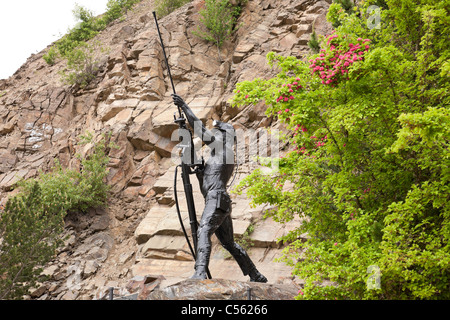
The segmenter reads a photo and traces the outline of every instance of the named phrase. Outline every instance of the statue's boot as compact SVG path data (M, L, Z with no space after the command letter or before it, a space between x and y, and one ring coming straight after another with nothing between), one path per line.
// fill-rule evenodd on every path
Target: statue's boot
M249 275L251 282L263 282L263 283L267 282L267 278L259 272L254 264L251 260L246 251L238 244L235 241L232 245L228 245L224 246L232 255L240 267L244 275Z
M202 265L196 265L195 268L195 272L191 279L196 279L200 280L207 279L207 277L206 266Z

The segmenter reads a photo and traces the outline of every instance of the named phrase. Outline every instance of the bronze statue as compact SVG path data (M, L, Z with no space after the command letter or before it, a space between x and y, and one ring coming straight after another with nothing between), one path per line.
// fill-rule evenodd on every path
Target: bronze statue
M219 121L214 121L214 130L208 130L179 95L173 94L173 102L182 109L191 127L200 126L202 133L194 131L211 150L210 158L196 173L202 194L205 200L205 206L197 232L197 253L195 265L195 272L191 279L206 279L211 252L211 237L213 233L217 236L223 247L228 250L237 262L244 275L249 275L251 282L267 282L266 277L259 272L244 249L234 241L231 213L231 200L227 190L227 183L233 174L234 166L234 154L233 147L235 136L235 129L231 124Z

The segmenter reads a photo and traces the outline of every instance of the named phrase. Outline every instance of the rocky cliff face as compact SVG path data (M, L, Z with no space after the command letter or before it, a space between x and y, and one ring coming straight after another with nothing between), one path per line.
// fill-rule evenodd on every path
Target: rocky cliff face
M108 183L113 186L109 207L69 215L66 219L66 232L69 236L65 247L43 272L52 278L31 294L32 299L96 299L105 295L109 287L115 287L118 294L126 294L128 282L150 275L164 276L163 284L168 285L189 277L193 271L193 263L174 208L173 189L174 164L170 156L176 142L171 141L172 132L178 127L172 122L175 108L171 102L171 90L153 17L152 1L142 1L121 21L115 22L94 39L108 49L108 55L99 53L100 69L92 83L82 90L66 87L60 81L59 71L64 68L64 61L49 67L42 58L46 50L33 56L9 79L0 81L0 197L4 203L19 179L37 176L39 170L48 170L56 158L66 167L76 168L79 164L74 154L89 152L77 146L77 136L88 130L98 136L104 132L112 132L111 139L120 147L110 152ZM309 51L307 44L313 26L320 35L331 32L324 16L331 1L303 0L249 0L238 23L239 28L221 50L221 62L214 46L201 40L192 33L198 24L200 9L205 1L195 0L159 21L177 91L209 128L213 119L231 121L236 128L258 130L268 127L279 127L278 123L265 116L263 104L235 110L227 103L237 82L275 75L276 71L267 66L265 56L270 51L302 58ZM262 217L267 207L251 208L245 196L233 196L234 233L238 236L244 234L251 224L255 229L250 235L254 246L248 249L253 261L272 283L291 283L289 267L273 261L280 255L282 245L276 239L294 225L280 225ZM210 268L213 277L246 281L234 260L230 259L215 241ZM204 202L194 181L196 207L200 218ZM240 165L237 181L254 168L249 164Z

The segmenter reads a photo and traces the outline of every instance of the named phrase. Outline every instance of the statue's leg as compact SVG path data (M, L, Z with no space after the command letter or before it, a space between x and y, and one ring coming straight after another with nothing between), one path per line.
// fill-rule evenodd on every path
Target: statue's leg
M249 275L252 282L267 282L267 279L259 272L254 264L251 260L247 253L239 244L234 241L233 232L232 219L229 213L222 223L217 229L215 233L217 237L221 243L223 247L229 251L236 261L241 269L244 275Z
M209 264L210 257L211 253L211 236L217 229L221 224L226 216L226 213L218 209L217 209L215 200L211 201L207 201L202 216L197 233L198 240L197 249L197 253L195 267L195 274L190 278L195 279L206 279L207 275L206 270Z

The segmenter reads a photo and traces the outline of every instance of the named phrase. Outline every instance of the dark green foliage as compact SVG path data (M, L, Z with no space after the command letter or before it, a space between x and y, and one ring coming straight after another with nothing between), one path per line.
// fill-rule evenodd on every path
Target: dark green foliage
M0 213L0 299L20 299L23 295L28 294L28 290L36 284L37 278L42 271L42 266L54 257L57 248L62 242L60 235L64 227L63 218L65 214L63 208L55 206L45 198L38 182L34 182L30 186L29 191L9 199L6 204L4 211Z
M318 53L320 50L320 44L316 33L314 29L312 33L311 34L309 42L308 40L308 45L310 48L314 53Z
M105 206L110 187L105 182L109 158L107 154L111 146L107 142L106 135L95 144L91 134L81 137L82 144L93 143L92 153L81 159L81 171L65 169L57 162L51 172L40 174L38 178L20 182L18 194L8 199L4 211L0 211L0 299L21 299L36 283L44 265L55 257L56 249L62 244L61 233L64 227L63 219L68 211L81 212L91 207Z

